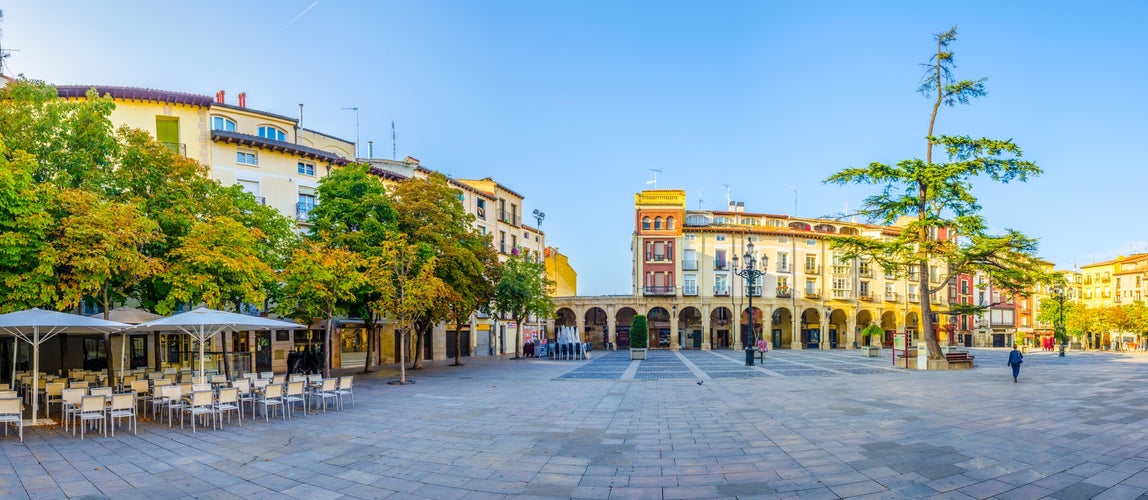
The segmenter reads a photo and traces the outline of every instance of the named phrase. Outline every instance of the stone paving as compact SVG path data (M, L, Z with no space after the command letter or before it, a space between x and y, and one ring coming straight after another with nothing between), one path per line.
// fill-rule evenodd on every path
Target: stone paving
M405 386L388 385L394 371L356 377L356 407L268 422L262 420L194 433L143 421L136 436L120 428L114 438L94 437L81 441L56 427L27 428L23 445L13 437L0 440L0 498L493 498L510 497L607 498L1148 498L1148 355L1070 352L1066 358L1043 352L1027 353L1019 383L1013 383L1005 362L1008 350L974 349L977 367L968 371L926 372L890 368L889 357L862 358L859 351L771 351L760 367L744 368L742 351L651 351L649 360L631 363L626 352L597 353L586 361L469 359L462 368L439 364L410 374L418 383Z

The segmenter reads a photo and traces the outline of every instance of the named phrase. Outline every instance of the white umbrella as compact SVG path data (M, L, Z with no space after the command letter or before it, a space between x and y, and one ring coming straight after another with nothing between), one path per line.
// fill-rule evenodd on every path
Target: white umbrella
M123 329L129 326L123 323L78 315L34 308L27 310L0 315L0 330L28 343L33 347L32 358L33 362L32 397L32 426L37 424L37 407L39 364L39 349L41 344L58 334L106 333ZM13 385L15 382L15 366L13 366Z
M306 326L291 322L243 314L200 308L187 312L146 322L133 327L132 330L147 331L156 331L175 330L188 335L199 342L199 358L200 362L199 377L205 377L205 343L221 331L275 330L280 329L304 329Z
M108 320L112 321L116 321L130 325L136 325L153 320L163 318L163 316L140 309L124 306L126 307L117 307L107 312ZM128 335L125 331L122 335L120 373L124 373L126 357L126 340ZM104 316L103 312L89 315L89 317L100 318Z

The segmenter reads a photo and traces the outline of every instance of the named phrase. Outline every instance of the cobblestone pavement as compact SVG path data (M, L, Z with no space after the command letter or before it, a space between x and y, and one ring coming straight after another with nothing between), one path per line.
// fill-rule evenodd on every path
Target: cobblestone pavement
M507 496L598 498L1116 498L1148 498L1148 355L1070 352L1064 359L1043 351L1027 353L1019 383L1013 383L1005 362L1008 350L974 349L977 368L961 372L911 371L891 368L889 357L862 358L859 351L771 351L760 367L746 368L742 351L651 351L648 361L631 362L626 352L600 353L585 361L469 359L462 368L440 364L411 374L418 384L390 386L394 371L356 377L356 407L280 420L234 423L221 430L183 430L141 421L138 436L120 428L114 437L75 438L56 427L27 428L23 445L12 436L0 440L0 498L495 498Z

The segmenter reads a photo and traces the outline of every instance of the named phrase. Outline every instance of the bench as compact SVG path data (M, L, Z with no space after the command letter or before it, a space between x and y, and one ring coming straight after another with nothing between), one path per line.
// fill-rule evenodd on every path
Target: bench
M945 358L947 362L959 362L972 361L976 356L971 355L967 352L961 351L953 351L945 354Z

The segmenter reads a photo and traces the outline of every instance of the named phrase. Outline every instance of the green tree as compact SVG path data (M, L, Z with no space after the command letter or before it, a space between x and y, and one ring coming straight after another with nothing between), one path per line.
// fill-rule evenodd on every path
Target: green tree
M935 135L934 128L940 107L966 103L985 95L984 80L958 80L953 77L954 55L948 47L957 37L956 27L935 36L936 52L927 64L920 92L933 100L926 139L925 159L911 158L892 165L875 162L863 168L847 168L827 178L825 182L841 185L864 184L883 186L882 192L864 199L861 215L889 226L908 216L910 221L901 225L900 235L887 241L858 236L846 236L834 239L834 246L850 258L865 256L887 268L906 275L912 267L918 271L922 327L930 358L942 358L932 312L931 294L947 288L947 277L934 287L930 287L930 262L939 263L950 275L983 272L989 275L994 286L1016 296L1026 294L1033 284L1045 279L1036 257L1037 241L1011 229L1000 235L989 234L986 221L980 214L981 207L971 190L974 179L983 178L998 182L1023 181L1042 172L1034 163L1021 159L1022 150L1011 141L963 136ZM947 155L947 161L933 162L934 147L941 147ZM954 304L951 309L961 312L976 312Z
M495 311L510 314L516 325L515 344L516 359L521 358L521 345L522 321L533 314L543 317L552 316L555 308L551 296L556 283L546 278L544 264L539 260L535 259L527 249L516 255L512 255L504 264L500 279L496 286L493 303Z
M165 280L170 283L171 291L157 306L158 313L169 314L178 303L193 304L206 303L210 308L223 309L227 303L237 307L241 303L261 303L265 297L264 283L272 279L273 271L266 263L260 260L256 247L257 241L263 236L261 230L245 227L233 218L217 217L194 225L179 247L171 252L171 265L164 274Z
M461 325L480 307L490 302L498 275L499 263L488 238L480 234L473 226L474 217L465 210L459 198L459 189L450 185L446 177L438 173L431 173L425 178L412 178L399 183L390 193L396 213L397 230L408 236L412 243L423 244L434 250L437 261L434 272L446 285L449 291L447 299L433 305L423 314L415 334L415 345L422 345L423 337L430 335L435 325L449 319L455 322L456 346ZM414 352L412 368L421 368L422 349ZM460 364L460 347L456 352L455 364Z
M44 307L54 303L57 297L57 282L55 274L56 251L49 239L58 222L52 215L59 192L54 185L37 182L33 174L37 166L35 157L24 151L10 151L5 145L4 136L0 134L0 312L9 312L34 307Z
M870 341L878 346L880 346L883 341L885 330L876 322L871 322L861 331L861 335L863 338L868 337L871 339Z
M648 328L647 317L644 315L635 315L632 321L629 336L630 348L648 348Z
M1080 332L1079 328L1074 329L1072 325L1076 324L1076 319L1081 313L1081 305L1074 301L1066 299L1063 304L1063 311L1059 302L1051 298L1043 298L1040 303L1040 309L1035 319L1039 323L1056 325L1062 314L1065 328L1064 333L1064 339L1058 336L1055 340L1059 343L1064 344L1068 341L1067 337L1072 336L1079 336Z
M279 275L283 283L283 300L277 304L280 314L297 319L308 325L314 318L321 317L326 319L328 332L334 332L334 319L336 314L345 310L345 305L353 301L355 294L366 282L364 271L366 264L359 254L345 249L328 247L324 243L311 241L294 251L288 265ZM323 375L329 378L332 343L331 334L325 336Z
M444 282L435 275L436 260L431 249L423 245L410 243L406 235L400 233L383 243L381 254L369 259L367 278L380 292L372 305L374 309L387 312L394 322L399 344L400 383L406 384L406 354L412 347L409 341L411 335L432 304L443 301L449 293L449 289Z
M310 229L306 239L322 242L332 248L341 248L357 254L368 262L381 256L385 241L395 233L395 212L381 179L371 174L369 165L356 163L335 170L321 180L317 190L319 202L309 213ZM368 355L363 372L371 371L373 357L377 349L382 310L377 307L386 302L382 296L385 291L379 283L369 280L355 292L355 297L348 305L348 310L363 319L368 333Z

